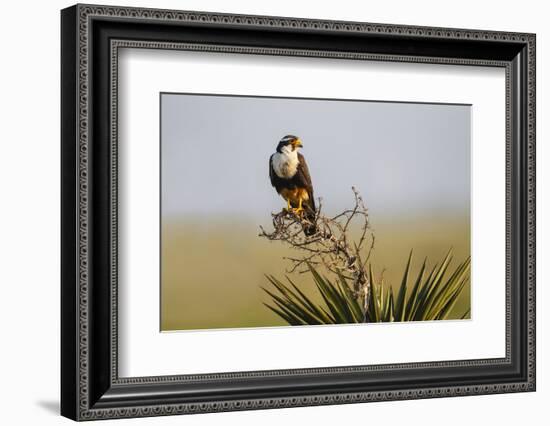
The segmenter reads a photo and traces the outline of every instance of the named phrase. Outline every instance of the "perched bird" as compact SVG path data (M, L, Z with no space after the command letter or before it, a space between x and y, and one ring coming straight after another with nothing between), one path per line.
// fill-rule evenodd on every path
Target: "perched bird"
M269 172L271 183L276 190L287 202L287 211L292 211L296 214L306 219L310 224L304 227L304 233L308 236L312 235L316 232L315 221L315 214L316 210L311 179L307 164L303 155L297 151L303 147L302 143L299 137L292 135L286 135L280 141L277 146L275 153L270 156L269 165Z

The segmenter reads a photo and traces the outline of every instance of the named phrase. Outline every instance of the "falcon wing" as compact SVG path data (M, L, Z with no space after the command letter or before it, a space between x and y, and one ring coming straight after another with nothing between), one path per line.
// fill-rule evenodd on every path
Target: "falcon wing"
M314 193L311 178L307 164L304 157L301 153L298 153L299 164L297 170L296 174L294 178L295 182L300 186L307 189L309 197L309 201L313 210L315 211Z
M274 154L272 154L269 159L269 174L271 183L274 188L276 186L275 181L276 178L272 163L272 159Z

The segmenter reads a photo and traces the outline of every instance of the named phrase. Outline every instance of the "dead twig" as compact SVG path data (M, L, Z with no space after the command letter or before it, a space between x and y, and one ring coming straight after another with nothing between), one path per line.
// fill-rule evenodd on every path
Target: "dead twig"
M272 214L273 230L269 232L260 226L260 236L271 241L278 241L303 254L298 256L285 257L291 264L287 272L291 273L295 272L302 273L307 272L310 265L320 265L330 272L344 277L351 282L351 289L355 297L361 301L366 313L370 294L370 284L367 272L367 265L374 247L374 235L370 227L368 211L359 192L352 186L354 197L354 206L343 211L335 216L329 217L322 212L322 199L318 203L314 223L303 217L285 209L278 213ZM315 232L311 235L306 235L302 230L309 229L315 224ZM358 239L353 239L353 233L356 226L359 227Z

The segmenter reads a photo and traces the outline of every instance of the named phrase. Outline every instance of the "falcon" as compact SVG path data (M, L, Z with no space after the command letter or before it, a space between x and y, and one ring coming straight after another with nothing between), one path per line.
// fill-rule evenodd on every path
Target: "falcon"
M316 232L315 221L315 212L316 210L311 179L307 164L303 155L297 151L304 146L299 137L292 135L286 135L280 141L277 146L275 153L270 156L269 165L269 172L271 183L276 190L287 202L287 211L291 211L308 221L310 225L304 226L304 233L308 236L312 235Z

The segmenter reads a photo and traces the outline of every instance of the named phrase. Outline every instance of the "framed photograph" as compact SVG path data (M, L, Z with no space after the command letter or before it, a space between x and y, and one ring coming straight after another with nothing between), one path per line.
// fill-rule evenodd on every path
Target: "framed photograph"
M535 391L535 38L534 34L85 5L77 5L61 11L62 87L62 307L61 413L74 420L86 420L530 391Z

